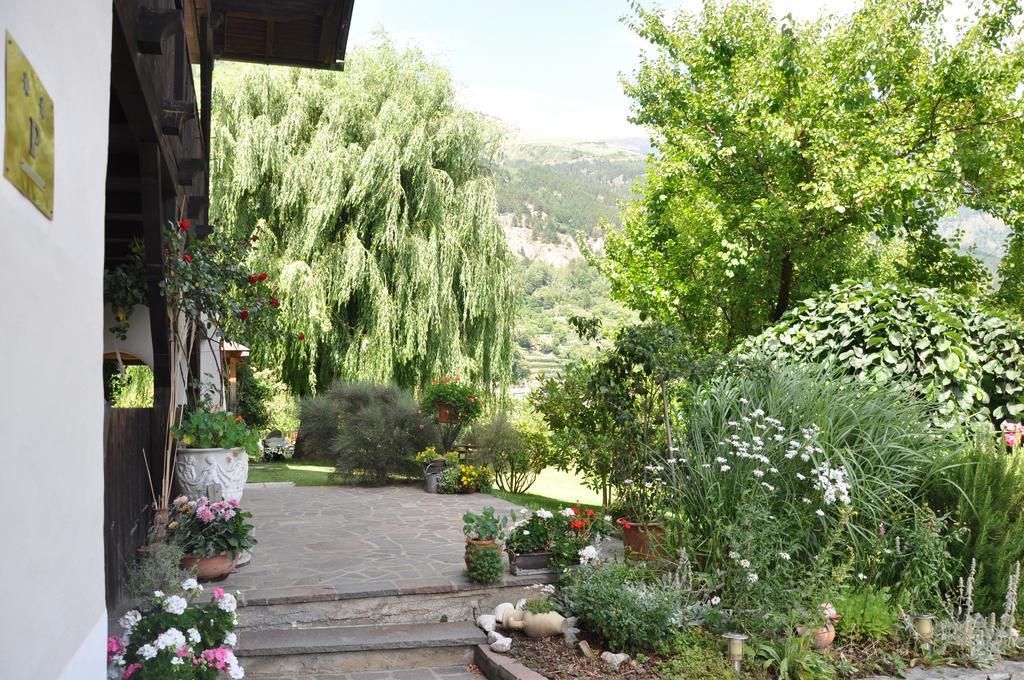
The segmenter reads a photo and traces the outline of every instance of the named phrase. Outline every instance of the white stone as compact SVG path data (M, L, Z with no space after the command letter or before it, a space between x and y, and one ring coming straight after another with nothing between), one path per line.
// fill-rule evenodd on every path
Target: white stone
M522 598L516 602L515 609L518 609L516 610L522 609L525 605L527 601L527 598Z
M495 631L488 631L487 639L489 644L492 644L506 637Z
M493 614L498 623L504 623L505 615L509 612L514 610L516 608L510 603L506 602L500 604L495 607Z
M178 447L175 460L175 477L183 493L193 500L205 495L207 488L212 485L220 485L223 499L241 501L248 472L249 461L246 452L240 448L228 449L213 448L209 449L194 449Z
M620 665L630 659L629 655L622 653L616 654L606 651L602 653L600 658L612 666L613 668L618 669Z
M477 626L486 632L491 632L494 630L497 621L495 616L487 614L485 614L478 617L476 621Z
M503 653L507 653L510 649L512 645L512 638L504 637L498 636L500 638L490 644L490 649L496 652Z

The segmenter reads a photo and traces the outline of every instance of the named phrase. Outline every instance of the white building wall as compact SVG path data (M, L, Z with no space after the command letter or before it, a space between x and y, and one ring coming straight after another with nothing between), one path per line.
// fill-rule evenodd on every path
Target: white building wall
M101 381L103 338L102 274L104 247L104 192L108 116L112 12L111 0L0 0L0 31L9 31L31 62L54 102L55 142L54 220L48 220L5 179L0 178L0 311L0 420L3 490L0 496L0 677L102 679L105 675L105 628L103 530L103 395ZM0 139L5 129L4 115L0 111Z

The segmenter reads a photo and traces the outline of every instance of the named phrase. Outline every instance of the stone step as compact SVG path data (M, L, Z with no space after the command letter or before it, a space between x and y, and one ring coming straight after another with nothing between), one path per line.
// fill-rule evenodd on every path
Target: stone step
M502 584L486 586L471 583L446 580L376 586L368 585L353 589L340 589L332 587L290 587L243 592L239 597L239 631L332 626L354 626L376 624L420 624L454 622L473 622L481 613L490 613L500 602L513 602L537 593L531 586L557 581L557 573L540 573L531 575L506 576Z
M237 653L248 678L309 677L318 675L440 667L450 667L467 664L472 660L474 648L486 640L482 631L470 622L452 623L376 625L254 630L239 632Z

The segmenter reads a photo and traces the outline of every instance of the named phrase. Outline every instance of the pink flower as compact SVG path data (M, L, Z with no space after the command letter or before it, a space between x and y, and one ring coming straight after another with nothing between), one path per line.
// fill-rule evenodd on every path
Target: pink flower
M113 656L122 654L125 649L124 645L120 638L116 636L112 636L108 638L107 645L108 659Z
M217 587L212 590L212 597L215 599L219 599L224 596L224 591L221 587Z
M200 520L201 520L205 523L209 523L215 520L215 516L213 512L206 506L201 506L197 509L196 513Z
M178 648L176 653L178 657L184 657L188 655L192 650L187 646L182 646Z
M122 677L126 679L131 677L135 672L139 670L143 667L141 663L136 662L126 667L123 672Z
M235 511L231 509L227 509L222 512L222 519L229 520L233 518L235 514Z
M1024 424L1007 421L1003 421L1000 426L1004 436L1004 441L1007 446L1012 448L1021 444L1024 433Z
M228 504L233 508L237 508L238 506L238 501L235 499L229 499Z

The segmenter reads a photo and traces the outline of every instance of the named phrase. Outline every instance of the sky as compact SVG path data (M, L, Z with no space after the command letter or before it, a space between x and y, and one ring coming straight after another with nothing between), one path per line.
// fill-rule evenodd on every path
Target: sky
M378 29L383 28L397 44L418 46L429 56L449 69L458 87L460 100L468 107L499 118L521 130L526 138L550 138L595 140L646 137L646 132L628 122L630 102L623 92L619 77L632 71L645 44L619 20L630 9L627 0L519 0L510 3L491 0L355 0L349 48L370 41ZM823 11L838 14L848 13L857 3L853 0L775 0L776 11L781 15L791 12L796 18L812 18ZM684 2L663 2L662 7L695 10L701 3L691 0Z

